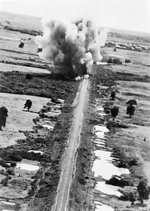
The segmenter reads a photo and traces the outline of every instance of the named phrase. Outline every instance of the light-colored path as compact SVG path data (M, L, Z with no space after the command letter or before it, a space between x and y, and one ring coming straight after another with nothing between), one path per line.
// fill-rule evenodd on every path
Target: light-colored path
M67 147L63 157L62 166L62 170L56 196L55 202L52 208L52 211L67 211L68 201L69 197L69 193L72 180L75 169L76 159L76 151L80 143L80 135L82 127L83 119L83 115L85 106L88 99L88 92L89 80L87 79L83 79L79 87L79 90L72 106L74 107L74 115L70 132L68 143L68 147Z

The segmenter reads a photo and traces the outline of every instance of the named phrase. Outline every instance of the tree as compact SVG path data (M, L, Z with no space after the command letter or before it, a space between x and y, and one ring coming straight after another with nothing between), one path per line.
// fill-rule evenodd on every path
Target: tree
M27 100L26 101L24 107L25 108L29 109L27 110L29 111L32 105L32 101L29 99Z
M3 129L1 128L6 126L6 119L8 115L8 111L6 107L2 106L1 108L0 106L0 130L1 130Z
M146 179L141 179L137 187L137 188L139 195L139 199L143 205L143 200L146 199L150 198L149 197L150 191L150 187L148 187L147 182L147 180Z
M119 107L115 106L112 108L111 109L111 115L113 119L114 120L118 114L119 112Z
M129 114L130 119L132 115L133 116L135 111L135 107L132 105L128 105L127 108L126 114Z
M111 93L111 100L115 100L116 94L114 90L112 90Z

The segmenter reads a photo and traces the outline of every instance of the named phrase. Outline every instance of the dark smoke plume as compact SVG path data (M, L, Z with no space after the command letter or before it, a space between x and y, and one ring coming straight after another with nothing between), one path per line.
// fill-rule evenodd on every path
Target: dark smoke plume
M102 57L100 53L100 47L104 45L106 40L106 36L107 36L105 31L101 31L95 27L92 21L83 19L84 20L79 20L72 23L60 20L43 20L42 22L43 32L43 36L37 36L35 40L39 48L42 48L42 52L39 53L40 58L46 61L51 62L55 65L62 65L68 69L73 72L74 71L78 72L79 70L77 67L81 64L85 63L87 67L95 62L101 61Z

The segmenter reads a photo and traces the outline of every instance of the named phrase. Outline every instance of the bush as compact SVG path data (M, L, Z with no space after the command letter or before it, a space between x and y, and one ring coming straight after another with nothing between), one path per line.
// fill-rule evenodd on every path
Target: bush
M135 187L127 186L125 187L123 188L125 189L120 189L120 191L123 195L119 198L122 200L126 200L125 201L127 200L131 202L133 205L136 200L137 200L138 196L137 191Z
M150 187L148 187L147 182L147 180L145 179L141 179L137 187L137 188L139 195L139 199L143 205L143 199L148 199L149 197L150 191Z
M5 168L10 167L6 162L5 160L0 160L0 165Z
M7 176L3 179L2 179L0 183L4 186L7 186L8 184L9 177Z
M6 125L6 119L8 115L8 111L6 107L5 106L1 106L3 107L0 107L0 129L1 131L3 126L4 128Z
M125 177L112 176L111 179L107 180L106 183L107 184L108 184L121 187L128 186L133 186L133 184L130 178L123 176Z
M30 79L29 80L33 78L33 76L32 75L27 73L26 75L26 79Z
M22 159L21 154L20 156L19 152L15 151L10 154L10 159L13 161L20 162Z

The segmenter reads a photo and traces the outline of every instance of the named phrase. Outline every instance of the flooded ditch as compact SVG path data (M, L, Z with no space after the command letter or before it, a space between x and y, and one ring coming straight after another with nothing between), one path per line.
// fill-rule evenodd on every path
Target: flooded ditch
M27 76L21 68L19 73L15 72L0 73L0 98L1 96L0 106L5 106L8 110L8 116L6 121L6 125L0 133L0 211L7 210L11 210L15 211L22 210L33 210L38 206L38 210L43 210L43 207L52 205L59 179L61 157L66 146L66 142L72 117L72 110L71 106L78 88L78 82L63 80L60 78L57 80L55 75L47 74L37 72L33 74L31 69L30 74L31 78L25 78ZM32 106L29 112L23 107L27 99L32 100ZM8 65L9 70L11 71L11 65Z
M94 125L93 132L93 138L92 140L95 146L94 154L94 158L92 170L94 172L95 182L96 180L95 189L96 193L104 195L109 195L119 197L123 194L119 191L120 187L115 186L108 184L106 184L106 181L111 179L114 176L118 176L118 178L121 179L119 176L123 175L124 174L130 174L130 171L126 168L120 168L116 167L113 163L114 160L118 160L118 158L117 158L112 155L112 151L113 151L111 148L106 146L106 141L109 131L106 126L106 125L102 124L104 125ZM94 210L99 211L104 211L115 210L110 206L106 204L101 203L96 201L94 201L96 209ZM95 108L96 106L96 111L100 118L106 115L99 99L98 100L97 98Z
M147 99L149 98L149 83L143 83L143 76L137 78L130 72L138 74L134 66L131 64L128 66L115 66L116 71L120 71L120 75L115 78L109 70L101 71L99 87L103 93L96 101L95 108L96 118L94 123L87 128L84 128L84 133L87 133L82 141L82 145L78 150L79 159L77 159L76 176L73 189L71 193L71 202L77 209L71 209L80 211L85 209L99 211L115 211L116 205L119 210L141 210L146 211L143 209L130 207L131 203L130 198L126 198L127 202L120 200L124 193L122 190L124 187L124 178L128 178L129 182L133 176L131 183L135 180L134 187L129 185L129 191L136 188L139 178L142 174L142 165L136 161L146 159L144 167L148 178L149 178L149 150L148 146L149 130L149 103ZM30 112L22 111L26 95L13 95L1 93L2 104L9 108L10 113L8 119L6 127L0 134L0 138L2 137L0 152L1 157L0 176L0 211L13 211L26 210L30 211L36 209L42 211L47 205L47 210L50 210L56 190L59 179L60 171L60 164L61 156L66 145L67 136L67 132L71 122L70 105L65 107L63 115L61 119L58 118L62 114L63 100L59 104L51 102L47 97L45 101L43 97L33 103L39 106L39 109L35 108ZM10 77L12 73L4 74L7 80L3 82L2 93L5 86L6 92L32 94L51 97L56 96L67 98L69 92L72 96L75 90L70 84L63 86L67 82L59 81L46 80L41 76L38 78L33 75L33 79L26 81L25 76L21 77L20 72L14 80L14 75ZM114 127L112 132L110 127L107 128L107 115L104 111L103 104L108 102L108 90L110 91L112 82L118 79L117 86L117 97L115 103L120 106L120 112L116 122L130 124L129 128L120 130ZM126 115L126 101L127 97L132 98L136 95L138 102L138 106L136 110L136 117L129 119ZM2 71L8 71L37 72L43 72L43 70L34 68L10 64L1 63ZM133 164L119 167L121 157L117 156L117 151L126 153L126 164L133 161ZM24 51L19 54L28 59L28 52ZM93 161L92 169L93 173L89 174L88 172L91 166L91 156ZM18 57L18 53L12 52L12 56ZM91 189L94 193L94 200L91 195ZM94 150L92 155L91 150L94 144ZM110 183L111 178L117 181ZM104 68L111 70L108 66ZM146 69L143 74L147 74ZM126 72L131 73L126 76ZM34 87L32 83L38 85ZM56 85L52 87L52 82ZM93 127L92 134L90 128ZM138 80L142 81L141 85ZM137 82L132 82L137 79ZM94 201L94 207L92 206Z
M143 206L139 202L139 194L137 189L139 182L143 178L147 180L147 185L149 186L149 149L149 140L150 134L148 130L149 124L149 79L143 76L143 71L139 72L139 70L134 69L133 75L131 72L127 64L128 73L123 72L124 65L116 66L114 65L106 68L99 67L96 72L98 78L96 81L96 86L95 88L96 92L94 101L95 111L93 123L93 135L91 140L94 145L92 170L94 173L95 182L94 187L94 196L95 210L107 210L105 211L114 210L133 210L131 211L141 210L146 211L150 209L150 205L149 200L145 200ZM127 106L126 102L132 99L136 99L137 103L134 116L131 119L126 113ZM106 112L114 105L119 106L119 113L114 122L112 119L110 112ZM116 89L116 97L113 102L110 98L110 92L112 89ZM148 74L148 68L147 70L147 76Z
M97 201L95 201L95 207L96 205L95 211L113 211L115 210L111 207L107 205L105 205Z
M38 143L34 145L31 141L29 145L24 144L29 138L28 134L32 136L37 134L40 139L40 134L42 134L46 137L49 133L53 131L58 117L61 113L61 110L64 105L64 100L58 98L57 103L52 102L52 100L47 98L43 98L31 96L11 94L1 93L0 94L2 100L1 103L9 109L9 115L6 128L0 133L1 146L0 151L1 158L0 160L1 164L0 175L0 211L9 210L16 211L21 209L22 210L25 205L19 202L26 200L29 196L29 193L31 190L32 183L34 182L35 176L39 170L43 168L40 162L44 157L45 148L38 147ZM31 97L33 104L30 112L25 112L27 111L23 110L22 111L25 100ZM16 131L17 136L14 135ZM17 134L23 134L20 136ZM11 133L11 136L8 135Z

